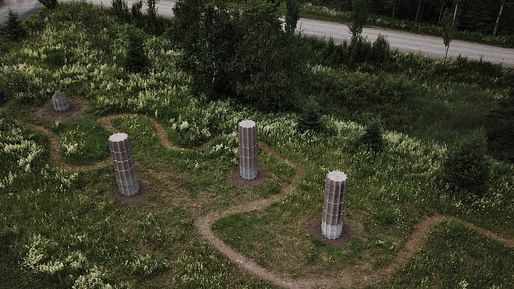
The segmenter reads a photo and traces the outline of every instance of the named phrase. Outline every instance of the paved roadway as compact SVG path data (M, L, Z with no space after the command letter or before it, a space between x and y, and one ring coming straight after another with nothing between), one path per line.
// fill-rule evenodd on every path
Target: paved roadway
M375 27L364 28L363 35L373 42L380 34L385 36L389 42L391 47L400 51L418 53L435 58L441 58L445 56L445 48L442 39L438 37L416 34L397 30L393 30ZM456 57L460 55L469 59L488 61L510 67L514 67L514 49L510 49L475 43L456 40L450 45L449 56ZM331 37L337 42L349 41L351 37L348 26L344 24L308 19L301 19L298 24L298 31L306 35L329 39ZM5 22L9 7L17 11L20 16L24 17L33 13L42 7L37 0L7 0L5 5L0 8L0 23ZM162 0L157 3L158 12L161 16L168 17L172 17L173 13L172 9L176 0ZM88 2L107 7L111 6L111 0L89 0ZM128 0L129 6L136 0Z

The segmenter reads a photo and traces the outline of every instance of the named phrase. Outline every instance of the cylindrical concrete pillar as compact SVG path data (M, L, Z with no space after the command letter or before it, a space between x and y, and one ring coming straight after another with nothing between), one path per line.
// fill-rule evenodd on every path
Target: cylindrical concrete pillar
M114 169L117 180L119 190L122 195L130 197L138 193L139 189L139 185L136 172L135 165L132 155L132 150L130 141L128 135L124 133L114 133L109 138L109 146L112 156Z
M257 134L257 128L255 122L251 120L244 120L239 123L238 127L239 141L240 163L240 177L246 180L252 180L257 178L258 174L257 151L258 153Z
M324 237L330 240L338 239L342 233L345 204L347 185L347 176L343 172L337 171L333 171L328 173L325 180L325 195L321 228L322 234Z
M54 111L60 113L68 111L70 107L70 103L67 97L59 90L57 90L52 97L51 101Z

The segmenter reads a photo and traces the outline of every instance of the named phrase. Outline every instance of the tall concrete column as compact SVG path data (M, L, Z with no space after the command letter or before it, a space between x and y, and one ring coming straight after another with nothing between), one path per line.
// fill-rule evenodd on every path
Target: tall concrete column
M347 186L347 176L343 172L337 171L333 171L328 173L325 180L325 195L321 228L322 234L324 237L330 240L338 239L342 233L345 205Z
M129 197L139 193L139 185L136 172L135 165L132 155L132 150L130 141L128 135L124 133L114 133L109 138L109 146L111 153L119 190L122 195Z
M59 90L57 90L52 97L51 101L54 111L57 112L61 113L66 112L70 108L70 104L68 98Z
M257 134L257 128L255 122L251 120L244 120L239 123L238 127L239 141L240 163L240 177L246 180L252 180L257 178L258 174L257 151L258 153Z

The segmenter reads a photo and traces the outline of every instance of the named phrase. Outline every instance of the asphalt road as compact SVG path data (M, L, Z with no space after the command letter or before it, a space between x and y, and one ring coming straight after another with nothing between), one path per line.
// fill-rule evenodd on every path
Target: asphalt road
M400 51L417 53L434 58L441 58L445 56L445 48L442 39L438 37L416 34L397 30L393 30L375 27L366 27L363 32L364 36L373 42L380 35L384 35L389 42L391 47ZM475 43L464 41L456 40L451 43L449 54L450 57L456 57L461 56L469 59L486 61L510 67L514 67L514 49L502 48L489 45ZM298 24L298 31L306 35L327 39L331 37L337 42L349 41L351 37L348 26L344 24L308 19L301 19ZM33 13L42 7L37 0L7 0L6 5L0 8L0 23L5 21L9 7L16 11L20 17L24 17ZM166 17L172 17L173 13L172 9L175 3L173 0L160 0L157 5L159 15ZM111 0L89 0L88 2L107 7L111 6ZM136 0L128 0L129 6Z

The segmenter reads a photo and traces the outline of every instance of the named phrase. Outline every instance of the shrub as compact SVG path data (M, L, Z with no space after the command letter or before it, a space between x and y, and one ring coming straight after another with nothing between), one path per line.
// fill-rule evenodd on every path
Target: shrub
M302 2L305 0L285 0L286 4L286 17L285 15L286 21L285 27L286 32L290 33L294 33L296 29L297 23L300 17L300 13L304 3Z
M474 196L481 196L486 194L489 175L489 168L486 156L486 143L482 132L466 136L459 140L448 152L442 166L442 175L443 181L447 188L454 192L464 193L468 193Z
M5 32L8 38L12 40L18 40L23 36L25 32L22 26L19 21L17 13L9 9L7 23L6 22Z
M390 56L390 47L388 42L383 35L379 35L377 39L375 41L372 46L370 58L374 63L381 63L386 62L389 60Z
M125 61L125 68L129 71L135 73L143 72L147 68L148 64L148 59L145 53L143 46L143 41L142 37L135 32L130 31L128 35L128 40L127 55Z
M505 77L505 83L509 85L510 87L508 96L499 102L496 108L490 112L487 123L487 134L489 151L498 159L509 161L514 163L514 72Z
M133 3L131 7L131 15L134 22L134 23L139 24L140 24L142 18L142 14L141 10L143 5L143 1L141 0Z
M301 74L303 70L303 62L294 38L284 33L277 8L266 2L253 2L253 5L243 12L237 24L237 33L241 36L236 43L234 57L230 65L232 84L238 98L244 102L251 104L260 110L269 111L281 111L289 109L296 104L296 97L301 84Z
M120 19L124 20L126 21L130 19L130 17L128 5L126 1L124 0L112 0L112 10L111 8L112 13Z
M298 127L299 131L304 132L310 131L315 132L322 132L323 126L321 119L321 115L320 108L318 102L313 99L314 98L310 98L304 105L298 118Z
M366 127L365 132L360 139L361 143L368 147L369 149L373 151L378 152L382 150L384 145L383 134L381 126L378 121L373 121Z
M196 0L180 0L174 9L175 15L172 34L185 53L183 67L192 74L197 92L205 94L212 98L222 95L229 95L258 109L269 111L287 110L294 105L297 93L301 85L300 76L304 66L295 43L296 38L283 32L277 8L266 1L251 2L249 8L243 11L225 8L221 3L214 4Z
M47 9L53 9L57 6L58 2L57 0L39 0L40 3L44 5Z

